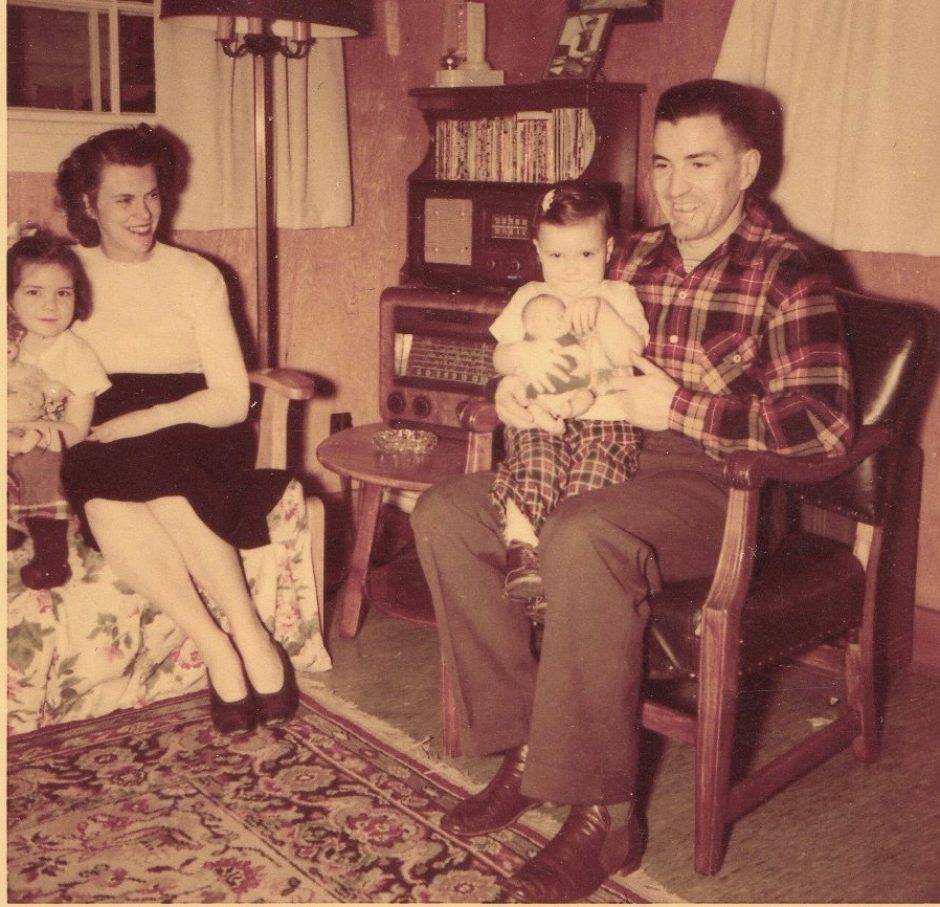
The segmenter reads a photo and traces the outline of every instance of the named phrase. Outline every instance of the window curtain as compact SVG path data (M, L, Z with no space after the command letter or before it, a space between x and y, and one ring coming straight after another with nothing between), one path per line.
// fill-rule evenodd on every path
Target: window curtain
M180 230L205 230L253 228L255 224L254 124L252 59L250 54L235 60L225 56L214 40L214 32L179 19L155 20L155 50L158 122L179 136L189 152L188 180L173 225ZM306 59L289 61L279 55L274 61L274 150L272 156L275 176L276 224L283 228L348 227L352 217L348 132L342 39L318 39Z
M760 87L774 94L783 106L783 173L774 197L793 226L835 249L940 256L940 182L937 165L940 155L940 8L939 0L736 0L714 76Z

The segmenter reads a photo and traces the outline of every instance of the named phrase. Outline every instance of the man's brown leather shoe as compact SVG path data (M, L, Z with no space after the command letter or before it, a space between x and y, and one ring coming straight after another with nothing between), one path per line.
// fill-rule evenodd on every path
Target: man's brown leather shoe
M632 813L624 825L611 831L609 814L605 806L573 806L568 818L556 836L533 858L505 883L506 895L516 901L527 903L562 903L582 900L592 893L612 874L621 868L630 873L639 866L644 848L643 832L636 813Z
M460 802L441 818L441 828L448 833L463 836L483 835L506 827L526 811L538 805L538 801L520 794L521 783L528 747L523 746L507 752L499 769L492 779L482 790Z

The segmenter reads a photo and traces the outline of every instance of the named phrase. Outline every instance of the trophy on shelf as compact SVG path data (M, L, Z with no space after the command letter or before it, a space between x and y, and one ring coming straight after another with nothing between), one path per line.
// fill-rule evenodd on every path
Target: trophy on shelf
M500 85L504 83L503 70L494 70L485 59L486 41L486 6L482 0L447 0L445 7L445 29L444 40L445 52L441 60L441 68L435 72L434 87L460 87Z

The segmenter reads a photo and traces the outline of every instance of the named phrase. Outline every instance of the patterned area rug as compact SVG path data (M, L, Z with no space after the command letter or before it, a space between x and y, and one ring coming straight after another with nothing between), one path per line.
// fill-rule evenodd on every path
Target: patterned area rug
M204 902L306 903L349 902L499 902L502 898L500 883L552 834L540 815L491 836L465 841L442 833L438 819L469 787L447 766L429 761L415 743L318 690L313 698L306 695L295 721L234 740L214 733L204 692L137 710L14 737L8 744L8 902ZM591 900L595 902L672 902L676 899L639 873L611 879Z

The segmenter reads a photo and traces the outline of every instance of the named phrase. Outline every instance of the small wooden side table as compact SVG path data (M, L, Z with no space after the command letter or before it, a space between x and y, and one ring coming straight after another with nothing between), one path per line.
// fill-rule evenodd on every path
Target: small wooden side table
M339 632L343 638L355 638L360 625L365 585L383 493L386 488L421 492L446 478L489 465L472 462L477 454L467 440L441 436L433 449L426 454L393 454L381 452L371 441L376 432L388 428L384 423L373 423L364 426L346 429L328 437L317 447L317 457L326 468L338 475L361 482L360 495L354 545L347 576L340 591L339 600L340 613Z

